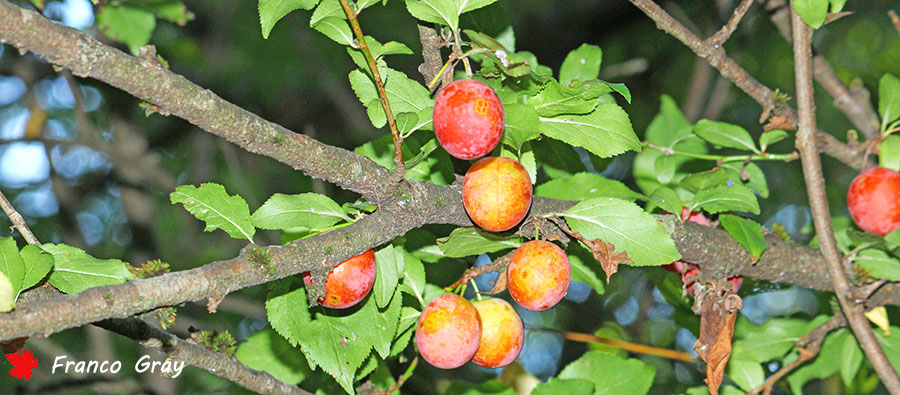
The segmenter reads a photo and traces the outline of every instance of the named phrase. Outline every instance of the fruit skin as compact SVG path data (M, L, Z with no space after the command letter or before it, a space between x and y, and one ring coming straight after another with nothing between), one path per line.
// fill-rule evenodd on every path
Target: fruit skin
M481 81L464 79L455 81L442 89L437 95L433 112L433 125L436 136L440 144L448 153L457 158L467 160L478 158L490 153L501 139L504 127L504 109L496 92L489 86Z
M375 252L371 249L340 263L328 275L325 286L326 292L324 298L320 299L319 303L327 307L339 309L347 308L355 305L366 296L374 285L376 274ZM304 272L304 281L307 285L311 285L311 277L309 272Z
M472 303L481 318L482 332L479 346L472 360L475 364L489 368L503 367L513 362L517 357L522 349L524 336L524 327L521 319L512 306L504 300L495 298L489 298Z
M564 251L553 243L540 240L534 240L526 243L519 247L513 254L507 269L508 282L507 286L511 296L517 303L528 310L537 311L545 310L555 305L566 295L570 281L570 266L568 258Z
M524 167L517 161L511 158L495 157L486 157L473 164L467 172L464 180L462 193L464 206L469 216L475 224L486 230L497 232L510 229L517 225L527 214L531 204L533 192L530 177Z
M850 214L856 224L862 229L879 236L883 236L900 227L900 173L886 168L876 167L864 171L855 177L850 186L847 197L847 202Z
M470 360L475 354L481 340L482 326L480 317L474 305L457 294L445 294L433 299L423 310L416 325L416 343L419 353L427 362L436 367L444 369L451 369L461 366Z

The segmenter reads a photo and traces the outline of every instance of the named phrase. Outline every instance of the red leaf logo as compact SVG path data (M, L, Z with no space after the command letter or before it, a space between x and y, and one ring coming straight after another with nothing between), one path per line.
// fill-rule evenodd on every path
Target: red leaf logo
M32 375L32 370L38 366L36 358L27 350L24 350L20 353L5 354L10 363L12 363L14 367L9 373L11 375L19 379L29 380Z

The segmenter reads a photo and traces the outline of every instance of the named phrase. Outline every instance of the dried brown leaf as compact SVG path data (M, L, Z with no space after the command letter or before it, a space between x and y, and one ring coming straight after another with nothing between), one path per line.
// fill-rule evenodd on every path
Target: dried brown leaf
M623 252L615 253L615 246L610 243L606 243L599 239L593 240L583 240L594 256L600 264L607 276L607 283L609 283L611 276L617 272L619 263L626 263L633 264L633 261L628 257L627 253Z
M768 131L776 129L782 129L788 131L796 130L795 129L794 125L790 122L790 118L786 116L778 115L769 118L768 123L764 126L764 130Z
M717 395L728 360L731 354L732 348L731 342L737 313L742 305L741 298L733 293L732 286L725 281L718 281L710 284L699 296L697 301L700 305L701 324L700 329L700 336L693 348L707 364L707 377L705 381L711 395Z

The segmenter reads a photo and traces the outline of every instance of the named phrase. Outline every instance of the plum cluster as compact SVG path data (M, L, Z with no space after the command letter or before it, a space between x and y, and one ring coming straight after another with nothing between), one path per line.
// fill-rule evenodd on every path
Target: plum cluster
M421 313L416 328L416 342L420 355L433 366L446 369L456 368L471 360L478 365L490 368L506 366L516 359L523 347L524 331L522 320L511 304L501 299L491 298L470 302L461 296L447 293L432 300ZM439 142L448 153L459 159L470 160L489 154L501 140L504 127L503 106L496 92L485 83L474 80L458 80L443 88L437 95L433 116L435 133ZM524 219L530 209L533 193L531 179L524 166L515 159L491 156L480 159L470 166L463 181L462 198L466 212L477 226L490 232L502 232L512 229ZM557 304L567 293L571 276L569 258L559 246L547 241L536 240L525 243L514 251L506 272L508 289L513 300L525 309L536 311L545 310Z

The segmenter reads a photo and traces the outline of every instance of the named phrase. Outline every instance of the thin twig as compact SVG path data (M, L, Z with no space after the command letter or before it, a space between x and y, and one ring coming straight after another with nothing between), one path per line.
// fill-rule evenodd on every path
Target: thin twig
M12 223L16 230L21 234L28 244L37 245L41 245L28 227L24 219L21 214L17 212L0 190L0 206L12 222Z
M379 96L393 139L395 155L394 154L395 173L402 177L405 173L405 166L402 157L402 138L397 128L395 119L385 90L383 81L378 70L377 64L366 43L364 35L358 22L356 12L352 10L347 0L340 0L341 5L357 38L359 49L363 54L371 71Z
M601 337L594 335L582 333L563 331L557 331L550 329L546 329L560 333L564 339L574 341L588 343L599 343L622 349L634 353L658 356L671 359L690 362L697 362L699 358L690 354L678 351L629 342L625 341Z
M707 45L715 47L719 47L723 45L736 29L739 23L750 7L754 0L742 0L742 2L738 5L727 23L716 33L706 41Z
M888 14L892 22L898 33L899 35L900 33L900 18L897 13L893 10L888 10Z
M495 272L502 273L507 267L511 260L512 252L496 259L491 263L486 265L472 268L465 271L461 278L446 288L448 290L452 290L466 283L470 280L485 274Z
M832 229L832 222L825 190L825 183L818 151L813 135L816 129L815 108L812 80L812 55L811 44L812 30L791 7L793 45L799 116L796 144L801 156L802 167L816 232L819 239L820 250L826 262L841 307L859 343L885 387L893 394L900 394L900 378L877 341L865 315L863 305L854 300L855 291L843 269L841 256Z
M675 155L688 157L696 159L716 161L718 163L746 162L751 161L780 161L789 162L795 160L799 157L796 151L790 153L782 154L767 153L746 155L726 155L700 154L676 150L672 148L658 145L648 142L642 142L644 146L661 151L664 155Z

